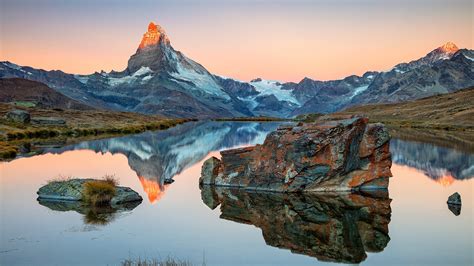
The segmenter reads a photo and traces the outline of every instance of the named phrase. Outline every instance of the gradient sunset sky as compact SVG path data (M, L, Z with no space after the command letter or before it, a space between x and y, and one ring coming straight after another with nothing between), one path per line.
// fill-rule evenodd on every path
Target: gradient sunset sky
M238 1L197 0L193 1L119 0L86 1L36 0L0 0L0 60L49 70L59 69L69 73L89 74L95 71L123 70L126 66L128 58L134 53L149 22L154 21L164 27L174 48L203 65L212 73L244 80L259 77L283 81L298 81L305 77L324 80L341 78L353 74L361 75L368 70L386 70L398 63L418 58L448 41L454 42L461 48L473 49L473 0L371 0L259 1L242 0Z

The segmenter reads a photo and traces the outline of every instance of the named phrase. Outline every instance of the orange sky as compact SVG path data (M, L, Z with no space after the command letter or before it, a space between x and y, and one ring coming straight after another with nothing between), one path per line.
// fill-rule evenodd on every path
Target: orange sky
M149 22L154 21L162 25L166 30L174 48L200 63L213 73L244 80L260 77L285 81L298 81L305 77L324 80L341 78L353 74L362 74L368 70L386 70L398 63L418 58L448 41L454 42L461 48L473 48L473 25L472 2L468 0L443 1L439 0L382 0L348 1L344 0L288 1L234 1L226 2L210 0L206 1L140 1L122 0L110 5L110 1L6 0L1 2L0 27L1 32L0 59L48 70L59 69L69 73L87 74L96 71L124 70L129 57L134 53Z

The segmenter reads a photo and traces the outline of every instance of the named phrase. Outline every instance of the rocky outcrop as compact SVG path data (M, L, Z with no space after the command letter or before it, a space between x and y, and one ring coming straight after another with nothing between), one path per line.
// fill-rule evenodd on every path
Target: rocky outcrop
M42 186L37 192L39 201L81 201L83 197L83 188L85 183L89 181L94 181L94 179L71 179L63 181L54 181L50 182L46 185ZM137 202L142 201L142 197L138 193L131 189L127 187L116 186L116 194L111 200L109 205L113 206L131 202Z
M29 123L31 118L30 119L30 115L27 111L19 110L15 110L8 112L5 116L5 118L9 121L19 123Z
M242 187L247 189L258 190L290 192L303 191L342 191L384 189L388 188L388 179L391 175L391 157L389 149L389 141L390 137L385 127L381 124L368 124L368 118L355 117L346 119L294 125L284 125L268 135L262 145L223 151L221 153L223 159L210 158L203 164L200 184L235 187Z
M343 263L361 263L367 256L367 252L382 252L390 240L388 227L391 217L390 200L386 192L379 195L370 195L339 193L259 193L236 189L217 187L203 186L201 192L203 202L213 210L220 205L220 218L240 223L253 225L261 229L266 244L274 247L291 250L291 252L314 257L322 261L329 261Z

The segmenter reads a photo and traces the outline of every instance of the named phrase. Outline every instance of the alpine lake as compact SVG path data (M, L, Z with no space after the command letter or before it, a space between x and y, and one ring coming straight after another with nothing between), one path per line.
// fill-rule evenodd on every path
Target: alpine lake
M327 265L359 263L363 265L474 265L474 225L473 221L474 153L468 149L459 149L421 142L392 138L390 145L393 165L388 192L382 195L366 195L345 193L313 194L267 193L221 188L200 188L199 181L202 163L212 156L220 157L219 151L262 143L266 135L278 127L280 122L224 122L202 121L183 124L167 130L82 142L71 145L52 144L43 146L40 153L0 163L0 265L121 265L125 260L177 258L193 265ZM98 178L107 175L114 175L121 185L129 187L138 192L144 200L125 209L102 212L59 203L44 203L37 200L37 190L50 180L63 177ZM448 197L456 191L462 196L462 208L453 208L446 203ZM377 215L367 215L367 208L377 208Z

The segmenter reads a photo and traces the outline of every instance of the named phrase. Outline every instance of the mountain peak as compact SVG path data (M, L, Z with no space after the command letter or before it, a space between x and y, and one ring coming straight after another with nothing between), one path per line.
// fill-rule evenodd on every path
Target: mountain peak
M145 47L155 46L161 42L159 41L163 41L168 44L169 44L169 40L163 28L159 25L154 23L155 22L150 22L148 26L148 29L143 36L140 44L138 48L139 50L142 49L147 48Z
M444 53L447 53L452 54L458 51L460 49L452 42L448 42L437 49Z

